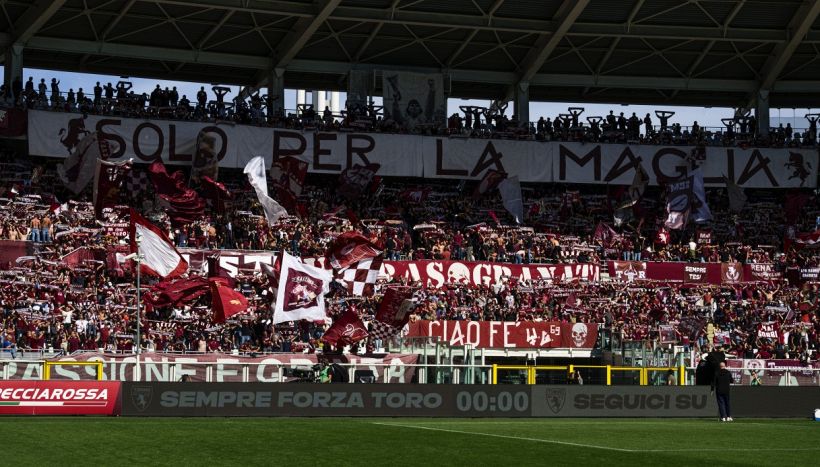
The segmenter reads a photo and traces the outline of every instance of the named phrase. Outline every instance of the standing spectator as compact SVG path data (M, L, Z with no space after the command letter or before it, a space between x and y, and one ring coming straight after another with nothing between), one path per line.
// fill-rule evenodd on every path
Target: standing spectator
M38 85L38 98L43 102L47 102L47 90L48 88L45 82L45 79L41 79L40 83Z
M99 106L101 102L103 88L100 86L100 82L96 82L96 84L94 88L93 89L94 99L93 103L95 107Z
M30 241L37 243L41 241L40 235L41 233L41 222L39 218L35 215L32 219L30 225Z
M648 112L643 120L643 122L645 126L645 135L647 138L651 135L653 130L652 125L652 120L649 113Z
M60 92L59 87L60 82L56 78L52 78L51 85L51 99L52 107L57 108L59 104L60 96L59 97Z
M726 365L725 361L720 363L720 366L718 372L712 385L712 390L716 395L721 421L733 421L731 415L730 396L730 392L732 381L732 374L726 369Z

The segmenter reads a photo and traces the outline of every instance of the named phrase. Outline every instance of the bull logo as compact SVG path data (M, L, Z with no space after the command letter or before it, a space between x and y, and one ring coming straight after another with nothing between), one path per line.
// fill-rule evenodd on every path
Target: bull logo
M552 413L557 415L560 412L564 405L566 397L566 389L546 389L546 400L548 408L552 411Z
M740 273L734 264L730 264L727 268L725 274L726 280L732 282L736 282L740 280Z
M61 128L57 135L60 136L60 143L66 147L66 148L70 155L79 143L83 136L88 134L89 132L85 127L85 119L83 116L78 118L70 119L68 122L68 128Z
M148 386L136 386L131 388L130 394L132 403L135 408L140 412L142 412L146 410L150 404L153 395L153 391L152 387Z
M810 174L811 168L811 164L805 160L801 153L789 152L789 160L783 165L787 168L793 170L792 175L787 179L790 180L796 178L800 178L801 182L799 186L803 187Z

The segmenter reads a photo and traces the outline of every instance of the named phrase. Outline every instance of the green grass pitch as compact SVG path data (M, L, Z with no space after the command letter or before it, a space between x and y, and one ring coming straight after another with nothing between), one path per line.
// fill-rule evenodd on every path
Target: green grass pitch
M3 464L19 466L108 465L280 465L337 466L466 465L474 467L488 465L719 465L820 465L820 423L808 420L740 420L725 424L712 419L506 419L326 418L322 419L252 418L50 418L0 417Z

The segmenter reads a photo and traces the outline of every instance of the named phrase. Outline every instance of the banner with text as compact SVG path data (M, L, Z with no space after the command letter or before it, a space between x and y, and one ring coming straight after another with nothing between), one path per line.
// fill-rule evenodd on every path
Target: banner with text
M0 381L0 415L116 415L121 382L87 381Z
M425 137L423 141L424 178L450 178L480 180L487 170L495 170L511 177L517 176L521 182L543 182L552 180L552 165L550 161L552 150L551 144L528 141L446 138L437 138Z
M522 281L556 280L561 281L577 280L598 281L600 276L600 266L592 264L537 264L519 265L508 263L421 260L417 261L383 261L379 277L392 281L403 278L413 282L420 282L427 287L438 287L448 283L461 283L475 286L492 285L506 278ZM261 263L272 265L276 256L274 251L255 251L225 250L215 251L191 249L180 249L180 253L188 262L190 270L207 274L207 258L218 254L219 266L232 276L239 274L252 274L262 272ZM304 258L303 262L324 268L323 258Z
M169 382L178 381L185 375L191 382L290 382L298 379L292 370L309 370L318 362L316 354L277 354L255 357L232 356L225 354L168 354L159 352L141 354L139 372L136 367L136 357L131 355L91 353L56 358L52 361L68 362L103 361L103 379L125 381L156 381ZM354 366L359 370L371 371L379 382L401 383L413 381L418 356L406 354L387 354L372 357L353 355L327 355L328 362ZM35 361L8 361L5 366L9 379L38 380L42 378L42 363ZM53 367L52 378L73 381L96 377L96 368L88 366L59 365Z
M736 284L744 282L765 282L778 281L783 278L783 274L775 269L775 265L771 263L742 264L738 263L694 263L672 262L629 262L609 261L608 266L610 272L615 271L615 277L624 280L642 280L717 284ZM635 273L635 264L643 267L640 274Z
M169 165L190 165L200 149L196 141L200 134L207 135L220 167L241 168L254 156L263 156L268 168L276 158L291 156L309 163L308 172L337 174L355 165L380 164L378 175L383 176L470 179L479 180L489 168L519 177L521 182L554 182L631 185L639 164L647 172L651 184L656 185L679 175L688 158L703 158L704 180L708 186L722 187L724 174L743 188L813 188L817 186L818 154L814 149L779 148L757 148L751 149L707 147L704 154L693 155L695 147L568 143L457 138L372 133L300 131L224 123L134 119L115 116L98 116L33 110L28 112L28 129L29 153L36 156L67 157L87 133L96 131L112 145L113 159L134 158L135 162L147 164L159 159Z
M651 185L660 185L683 174L687 159L692 157L694 147L639 145L556 143L553 159L553 182L630 185L635 176L636 169L640 164L649 176ZM723 175L728 177L744 188L788 188L801 187L812 188L817 186L818 154L816 149L772 148L743 149L739 148L706 147L703 165L704 179L706 186L725 186Z
M446 321L417 321L409 323L408 337L437 337L454 346L471 345L480 348L578 348L590 349L594 347L598 334L597 323L571 323L528 321L506 322L474 321Z

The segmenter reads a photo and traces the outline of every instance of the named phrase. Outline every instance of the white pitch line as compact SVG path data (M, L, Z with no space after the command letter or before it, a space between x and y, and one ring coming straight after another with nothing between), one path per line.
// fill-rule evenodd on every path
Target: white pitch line
M668 449L629 449L563 441L554 440L487 433L448 429L429 427L417 425L410 425L391 423L371 422L371 424L383 426L407 428L423 430L492 437L497 438L562 445L630 453L640 453L689 452L712 451L718 452L722 451L739 452L794 451L820 451L820 447L816 448L726 448Z
M820 448L699 448L695 449L658 449L636 450L632 452L702 452L700 451L721 452L725 451L734 452L755 452L778 451L820 451Z
M453 433L471 435L475 435L515 440L537 442L570 446L605 450L621 452L637 452L633 450L603 446L544 439L523 437L486 433L466 431L446 429L412 425L372 422L372 424L386 426L398 427L433 431Z

